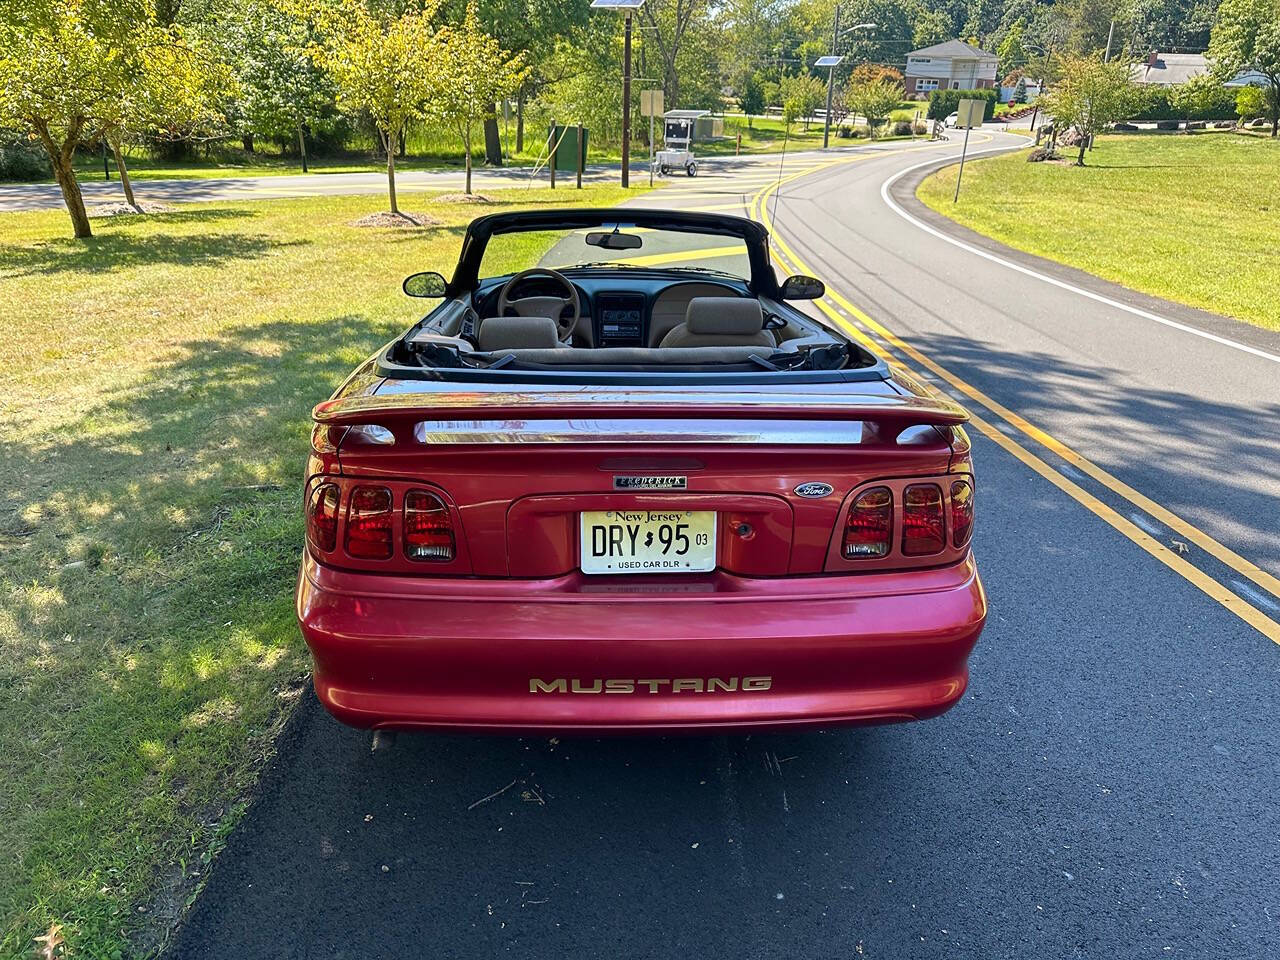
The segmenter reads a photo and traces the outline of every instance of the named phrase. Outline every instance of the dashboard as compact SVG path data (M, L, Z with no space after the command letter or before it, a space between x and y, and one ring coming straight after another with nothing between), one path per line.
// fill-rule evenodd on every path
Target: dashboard
M566 271L578 291L581 307L581 316L574 340L588 340L593 347L635 347L656 346L665 334L683 320L689 299L700 296L749 296L745 281L662 278L616 274L586 277ZM474 305L480 317L496 316L499 291L508 278L481 280L474 297ZM523 281L513 293L513 299L532 296L563 296L562 286L549 278L535 276Z

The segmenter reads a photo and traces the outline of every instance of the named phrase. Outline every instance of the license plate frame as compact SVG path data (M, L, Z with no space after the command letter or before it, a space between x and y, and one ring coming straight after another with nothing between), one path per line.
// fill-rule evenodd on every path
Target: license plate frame
M594 575L670 574L708 572L716 568L718 515L716 511L698 510L637 508L580 512L579 517L579 564L583 574ZM689 541L684 553L677 552L684 546L681 535Z

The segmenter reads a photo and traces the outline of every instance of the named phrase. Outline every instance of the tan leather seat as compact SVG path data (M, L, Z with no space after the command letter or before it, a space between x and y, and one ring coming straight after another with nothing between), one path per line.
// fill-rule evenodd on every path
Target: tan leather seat
M551 317L541 317L510 316L506 317L490 317L481 321L477 350L485 352L521 349L546 349L566 347L559 339L557 325Z
M756 346L772 349L778 346L774 336L763 328L763 315L758 301L754 299L731 297L696 297L689 302L684 322L670 331L661 341L660 348Z

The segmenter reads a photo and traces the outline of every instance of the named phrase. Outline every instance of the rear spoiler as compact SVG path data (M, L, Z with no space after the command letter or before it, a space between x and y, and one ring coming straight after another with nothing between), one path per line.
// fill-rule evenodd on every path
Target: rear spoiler
M331 427L376 425L387 429L398 441L411 439L420 421L485 423L498 428L504 420L519 428L533 421L578 421L584 426L610 421L821 421L860 422L869 426L870 439L891 444L908 428L916 426L954 427L969 420L965 409L945 399L890 395L859 395L847 398L816 393L707 391L696 393L654 390L606 390L595 388L576 391L411 392L377 396L355 396L322 402L314 408L313 418L318 425Z

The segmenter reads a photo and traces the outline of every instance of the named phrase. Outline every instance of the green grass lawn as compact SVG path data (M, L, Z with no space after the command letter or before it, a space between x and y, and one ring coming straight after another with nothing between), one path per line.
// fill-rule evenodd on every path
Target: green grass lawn
M1016 248L1066 263L1141 291L1280 330L1280 304L1276 284L1280 266L1280 142L1261 137L1225 133L1113 135L1099 138L1083 169L1055 163L1027 163L1025 151L967 163L959 204L951 203L957 167L949 167L923 181L918 196L933 209Z
M57 922L74 957L132 956L150 951L194 889L272 748L273 735L305 683L308 660L294 621L291 595L302 539L299 491L312 405L328 395L353 366L429 308L400 293L400 278L417 269L451 270L465 224L473 215L507 207L432 203L428 195L404 192L401 205L445 221L431 229L369 230L349 224L386 204L382 197L348 197L183 206L180 212L96 221L94 240L71 241L65 211L4 215L0 246L0 436L6 453L0 463L0 957L31 957L35 938ZM617 186L574 191L494 191L505 205L613 204L625 196Z
M137 181L160 179L207 179L227 177L252 177L302 174L297 156L283 155L270 144L262 144L252 154L229 142L204 151L204 155L183 161L160 160L143 150L134 150L125 154L131 178ZM738 151L736 135L742 133L741 154L781 152L785 135L781 119L754 117L749 127L742 117L727 117L723 138L694 144L695 156L732 156ZM408 141L408 156L397 160L397 170L460 170L464 167L461 148L450 140L422 135ZM336 157L317 156L309 159L310 173L319 174L385 171L385 159L375 157L371 149ZM541 158L545 129L528 128L524 150L508 157L509 165L532 166ZM787 150L811 149L822 146L822 124L814 123L807 132L802 123L795 123L787 140ZM83 181L104 179L102 158L81 152L76 158L76 168ZM615 144L606 144L603 148L591 145L588 163L619 163L621 149ZM632 164L641 166L647 162L648 150L640 141L633 147ZM637 136L647 135L647 120L639 123ZM857 141L837 139L833 130L833 144L846 145ZM118 176L113 159L109 163L113 182ZM504 143L515 143L510 134ZM478 168L482 157L475 157Z

